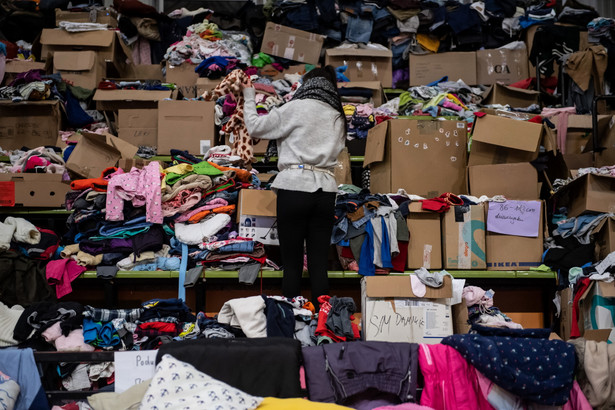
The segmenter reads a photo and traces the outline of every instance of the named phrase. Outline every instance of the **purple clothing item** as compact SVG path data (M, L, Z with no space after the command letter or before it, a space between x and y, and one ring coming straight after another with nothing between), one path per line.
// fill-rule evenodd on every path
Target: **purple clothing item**
M95 241L85 240L79 243L79 249L84 252L93 255L109 253L129 253L133 252L133 243L131 239L114 239L108 240Z
M401 69L397 69L393 71L392 79L393 87L396 88L400 88L401 83L408 82L409 80L409 70L408 68L405 68Z
M41 77L44 73L44 70L37 69L33 69L26 72L17 74L16 78L9 85L14 87L18 85L25 84L37 81L42 81Z
M353 342L334 343L302 348L307 385L310 401L333 402L355 408L357 404L362 408L371 408L383 405L383 403L395 404L415 400L418 377L418 343L398 343L369 341L359 343ZM375 390L378 394L370 394ZM379 370L376 374L373 369Z

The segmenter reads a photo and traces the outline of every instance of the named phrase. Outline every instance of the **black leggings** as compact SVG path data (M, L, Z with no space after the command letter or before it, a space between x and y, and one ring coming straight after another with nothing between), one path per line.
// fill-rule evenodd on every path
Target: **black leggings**
M318 295L329 295L328 270L328 256L332 231L334 223L334 212L336 193L319 190L312 193L279 189L277 193L277 219L281 256L284 271L282 288L283 296L288 297L294 297L301 294L301 279L303 268L304 240L306 245L307 263L311 286L312 302L316 307Z

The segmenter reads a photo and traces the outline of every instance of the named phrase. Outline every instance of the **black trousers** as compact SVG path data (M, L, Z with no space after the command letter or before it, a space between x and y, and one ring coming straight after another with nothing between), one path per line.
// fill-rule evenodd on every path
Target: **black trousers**
M279 189L277 193L277 221L281 255L284 273L283 277L282 292L284 297L294 297L300 295L301 289L301 279L303 268L304 240L306 245L307 264L311 287L312 302L318 308L317 297L329 294L328 269L328 256L332 231L334 223L334 210L336 193L319 190L313 193Z

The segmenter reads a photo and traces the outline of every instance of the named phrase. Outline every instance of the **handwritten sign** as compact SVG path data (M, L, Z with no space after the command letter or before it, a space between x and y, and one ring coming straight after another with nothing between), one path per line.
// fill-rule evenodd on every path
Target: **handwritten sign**
M155 372L155 368L156 350L145 350L141 351L137 351L115 352L114 356L115 366L115 392L120 393L135 385L152 378Z
M509 235L528 237L537 237L539 232L541 205L540 201L517 201L509 200L505 202L490 202L487 221L487 230L491 232Z

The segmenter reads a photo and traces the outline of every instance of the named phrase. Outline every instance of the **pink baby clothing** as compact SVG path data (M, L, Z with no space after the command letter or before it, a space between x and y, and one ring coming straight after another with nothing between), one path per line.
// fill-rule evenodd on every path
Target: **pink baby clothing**
M90 352L95 350L94 346L89 345L84 342L83 330L82 328L72 330L66 337L62 335L55 340L55 346L58 351L83 351Z
M53 260L47 263L46 270L46 275L49 285L55 285L56 289L56 294L58 299L72 292L71 282L83 273L87 269L83 266L79 266L73 259L60 259L58 260Z
M53 325L43 331L41 335L47 342L51 343L53 342L61 336L62 336L61 323L56 321Z
M135 207L146 206L146 222L162 224L163 220L161 194L160 165L155 160L142 169L133 167L129 173L125 173L113 176L110 180L107 188L106 209L106 220L113 221L120 221L124 220L123 210L124 206L124 200L131 201Z
M201 199L202 193L198 190L184 190L180 191L178 195L171 200L162 203L162 209L164 217L172 216L179 213L182 214L198 203Z

